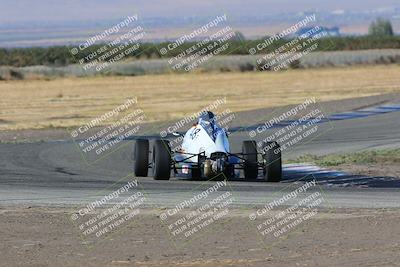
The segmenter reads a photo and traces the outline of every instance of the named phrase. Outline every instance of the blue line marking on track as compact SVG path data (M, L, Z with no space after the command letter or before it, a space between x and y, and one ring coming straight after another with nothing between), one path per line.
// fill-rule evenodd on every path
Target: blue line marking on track
M325 123L331 121L349 120L352 119L363 118L392 112L396 112L400 111L400 104L392 104L390 105L385 105L367 108L359 109L359 110L337 113L333 114L325 118L322 118L318 123ZM265 126L263 122L245 127L233 127L228 130L231 132L238 132L255 130L259 127ZM278 123L272 125L270 128L281 128L289 125L298 120L285 120ZM313 117L300 123L299 125L306 124L316 118Z
M392 104L388 105L385 105L367 108L364 108L359 110L337 113L331 115L325 118L321 118L317 123L325 123L331 121L336 121L363 118L392 112L396 112L400 111L400 104ZM243 126L237 127L230 127L228 131L232 133L237 132L244 132L248 131L255 130L259 127L264 126L264 122L244 127ZM285 127L298 120L285 120L278 123L274 124L270 127L271 129L276 128L281 128ZM124 139L125 140L134 140L139 138L143 138L143 136L131 136ZM154 134L156 135L146 135L145 138L160 138L160 135ZM306 124L314 119L316 119L313 117L300 123L300 125ZM171 134L167 136L172 136ZM74 141L79 141L78 139ZM97 141L96 139L92 141Z

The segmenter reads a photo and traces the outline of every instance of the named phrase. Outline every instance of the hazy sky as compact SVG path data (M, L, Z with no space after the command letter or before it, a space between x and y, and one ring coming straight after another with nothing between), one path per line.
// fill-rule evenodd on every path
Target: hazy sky
M391 7L400 5L400 0L246 0L242 1L236 0L201 0L197 1L183 0L69 0L0 0L0 24L27 21L55 21L59 22L66 21L70 21L110 19L117 19L136 12L143 17L173 17L192 16L196 15L201 16L220 14L222 10L232 16L259 16L273 13L296 12L313 9L324 11L342 10L353 11L367 10Z

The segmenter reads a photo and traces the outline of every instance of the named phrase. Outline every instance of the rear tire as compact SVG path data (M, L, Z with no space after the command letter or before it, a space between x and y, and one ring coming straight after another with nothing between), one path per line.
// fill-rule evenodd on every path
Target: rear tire
M198 167L192 167L191 170L191 176L192 180L200 180L201 176L201 169Z
M258 175L258 168L257 151L256 142L254 141L243 141L242 146L242 150L244 162L244 172L245 180L253 180L257 179Z
M279 144L276 142L265 142L264 145L264 152L265 154L263 156L265 160L265 171L264 169L265 176L265 180L269 182L280 182L282 178L282 167L281 152Z
M134 160L135 158L134 165L134 171L135 175L140 177L144 177L148 176L149 155L149 141L146 139L138 139L135 144L134 151Z
M160 140L156 140L153 147L153 175L155 180L168 180L170 179L171 169L171 150L168 141Z
M232 164L228 164L230 165L227 165L225 170L224 173L225 176L227 180L235 178L234 172L235 168L234 170L234 165Z

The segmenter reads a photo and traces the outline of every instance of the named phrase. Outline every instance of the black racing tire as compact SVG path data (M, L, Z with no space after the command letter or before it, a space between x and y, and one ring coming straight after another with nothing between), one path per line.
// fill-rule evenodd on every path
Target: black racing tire
M191 176L192 180L200 180L201 178L201 169L198 167L192 167L191 172Z
M256 142L254 141L243 141L242 146L242 150L244 162L243 163L243 168L245 180L253 180L257 179L258 175L258 168L257 149Z
M136 176L142 177L146 177L148 176L149 156L149 141L146 139L138 139L135 144L134 151L134 172Z
M278 143L274 141L275 142L265 142L263 151L264 153L263 155L265 162L264 177L266 181L271 182L280 182L282 178L282 166L281 151L280 147Z
M170 179L171 171L171 151L170 146L168 141L162 140L155 140L153 147L153 176L155 180L168 180Z
M225 178L229 180L230 179L236 178L235 177L235 172L234 174L235 169L233 164L229 164L225 166L227 167L226 168L224 172Z

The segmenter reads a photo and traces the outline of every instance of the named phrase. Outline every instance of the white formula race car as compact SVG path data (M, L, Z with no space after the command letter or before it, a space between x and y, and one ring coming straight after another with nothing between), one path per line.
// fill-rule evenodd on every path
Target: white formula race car
M262 173L263 179L269 182L279 182L282 177L281 151L279 145L275 142L265 142L261 151L257 152L257 145L255 141L242 141L242 153L231 153L228 138L228 133L222 128L218 126L215 116L212 112L206 111L198 119L197 123L190 128L185 134L174 133L173 136L180 136L184 139L180 149L171 150L169 140L155 140L151 152L150 152L148 139L137 139L134 150L134 171L136 176L144 177L148 176L148 170L152 168L154 180L170 180L172 170L177 177L184 177L194 179L212 179L218 175L223 174L226 179L239 178L242 172L246 180L255 180L259 178L259 173Z

